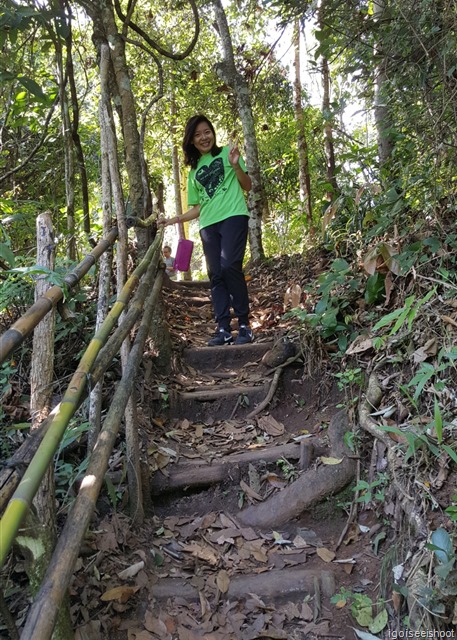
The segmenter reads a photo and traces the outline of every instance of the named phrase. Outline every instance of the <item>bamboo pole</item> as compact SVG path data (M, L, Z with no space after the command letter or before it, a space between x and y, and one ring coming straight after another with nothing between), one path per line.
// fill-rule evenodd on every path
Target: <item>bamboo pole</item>
M2 566L11 547L18 530L45 473L59 445L69 421L75 412L88 381L91 369L102 346L106 343L108 336L127 303L130 296L140 277L144 273L155 254L159 254L163 233L158 233L155 240L148 250L143 259L128 279L106 319L89 344L71 381L65 393L58 412L53 419L39 447L8 505L0 522L0 566Z
M23 316L0 336L0 364L5 361L14 349L18 347L50 310L56 306L58 302L64 298L64 291L62 287L54 285L29 308ZM97 261L100 256L111 246L113 245L118 235L117 227L113 227L105 238L101 240L93 250L64 278L64 283L69 290L74 287Z
M60 412L60 402L52 411L49 417L42 422L39 430L29 436L21 446L16 451L11 458L3 462L3 468L0 472L0 514L3 512L20 481L26 466L30 461L37 450L54 417ZM147 296L153 285L153 274L151 269L151 277L147 277L149 273L143 278L138 288L121 325L113 332L107 343L101 350L96 359L90 375L90 386L92 387L101 380L105 372L111 363L114 356L118 352L125 337L130 331L140 316ZM86 386L76 407L77 409L87 396L88 387Z
M123 377L116 390L107 416L93 452L90 458L89 465L71 512L60 537L41 588L29 612L22 634L22 639L37 638L45 640L51 637L59 607L69 585L79 553L80 546L90 522L103 481L119 429L124 411L131 393L141 360L145 341L148 335L151 320L162 283L163 271L156 279L152 292L146 303L143 318L129 356Z

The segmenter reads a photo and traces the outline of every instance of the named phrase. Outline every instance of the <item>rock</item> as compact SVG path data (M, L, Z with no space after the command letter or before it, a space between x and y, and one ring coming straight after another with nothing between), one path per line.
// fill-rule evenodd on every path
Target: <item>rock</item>
M297 351L296 345L290 341L288 337L283 337L277 342L272 349L265 353L262 359L262 364L270 368L274 368L282 364L290 358L296 355Z

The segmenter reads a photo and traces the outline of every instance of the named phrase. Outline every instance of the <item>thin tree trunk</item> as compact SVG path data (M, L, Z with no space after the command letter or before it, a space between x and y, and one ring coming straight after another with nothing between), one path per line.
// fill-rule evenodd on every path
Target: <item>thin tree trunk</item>
M125 210L123 205L120 173L117 161L117 147L115 131L110 105L108 85L110 64L109 48L103 43L100 47L101 54L100 71L102 91L102 101L105 111L104 121L108 124L106 131L108 135L108 150L111 185L119 232L119 239L117 249L117 291L121 291L127 278L128 242L128 235L125 218ZM127 403L125 417L126 442L127 450L129 495L132 515L136 524L141 524L144 518L142 499L141 476L138 436L136 432L136 407L134 403L134 393ZM124 371L130 352L130 340L127 336L121 348L121 362ZM122 315L119 322L121 323L124 316Z
M383 54L382 49L382 43L379 39L374 48L374 55L378 62L375 72L374 91L374 115L377 133L378 153L380 166L381 170L388 162L392 156L394 145L391 134L392 128L392 121L388 104L389 91L386 67L386 59ZM375 22L382 20L385 10L385 0L374 0L373 7L373 18ZM381 34L377 37L381 38ZM378 29L378 34L381 33Z
M104 0L102 7L102 17L103 27L110 45L109 51L122 109L122 126L126 168L129 180L129 194L130 216L142 218L144 211L144 202L142 172L140 152L140 140L135 103L131 86L128 65L126 60L124 39L118 31L112 4L108 0ZM140 256L144 255L147 248L146 243L146 234L145 230L139 230L137 234L138 250Z
M321 60L323 94L322 109L324 121L324 132L326 159L326 174L327 182L332 186L328 190L326 196L329 202L335 199L338 191L338 187L336 177L336 168L333 137L333 129L331 116L330 83L330 74L329 65L327 57L323 56ZM327 0L322 0L318 12L318 23L321 30L325 29L324 20Z
M298 162L299 168L299 183L300 191L299 196L301 213L305 217L310 235L314 235L312 216L311 182L310 180L308 147L305 130L304 116L302 102L302 90L300 60L300 28L298 18L294 26L294 62L295 70L294 91L295 117L297 129Z
M112 194L109 163L111 134L110 125L110 111L107 104L108 98L106 84L108 70L107 65L109 60L106 50L103 55L103 70L101 83L102 87L99 109L100 131L101 165L102 200L103 222L103 232L105 236L110 231L112 216ZM101 326L107 314L110 291L112 260L112 251L109 250L101 256L99 266L98 302L97 306L96 331ZM90 395L89 415L90 429L88 439L88 452L92 451L99 433L101 426L102 392L102 380L96 384Z
M174 89L172 86L171 93L170 107L171 119L172 158L173 183L175 202L175 213L178 218L183 214L182 192L181 183L181 171L179 159L179 149L176 140L177 113L176 102L174 93ZM178 225L178 235L180 239L186 239L186 227L188 227L189 223L183 223L179 220ZM192 280L192 274L190 269L183 274L183 279L187 281Z
M89 198L89 193L86 166L84 154L79 133L79 106L76 86L74 72L72 47L73 41L71 21L71 11L66 1L65 3L67 13L61 15L64 15L68 25L69 33L66 39L67 58L66 61L66 71L69 83L72 111L72 115L71 134L74 146L81 184L82 205L83 213L83 225L85 233L89 235L91 230L90 225Z
M51 558L56 542L56 520L54 471L51 464L34 498L35 513L29 512L23 527L15 540L24 555L32 596L38 592ZM32 421L31 430L37 430L50 413L53 385L55 320L55 310L53 309L34 330L30 383L31 387L30 409ZM53 270L55 255L54 237L50 211L37 216L37 265ZM56 639L69 639L73 637L69 607L67 602L60 610L54 635ZM50 286L43 276L36 281L35 301L47 292Z
M251 215L249 225L249 238L252 258L255 262L265 257L262 241L262 218L268 218L268 204L262 183L258 149L249 88L243 76L237 71L234 58L232 41L225 12L221 0L213 0L216 21L223 51L223 61L215 66L219 76L234 92L242 125L245 143L246 162L252 182L252 187L249 193L248 202Z
M57 37L56 42L56 47L58 70L58 78L60 102L62 122L62 131L64 155L65 180L66 202L67 230L68 235L67 246L67 254L70 260L76 261L76 242L75 233L76 229L75 220L75 168L73 142L68 100L66 90L66 76L64 68L62 47Z

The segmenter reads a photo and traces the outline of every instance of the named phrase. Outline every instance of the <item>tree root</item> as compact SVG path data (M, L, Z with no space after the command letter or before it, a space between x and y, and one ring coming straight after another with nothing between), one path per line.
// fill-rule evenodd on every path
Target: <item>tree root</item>
M238 513L236 517L242 524L262 528L277 526L297 517L305 510L328 495L341 491L354 477L356 470L356 461L349 457L350 452L344 443L344 434L350 429L345 411L341 411L332 418L328 429L330 442L330 457L341 459L339 464L327 465L323 464L305 471L300 477L287 487L260 504L252 505Z

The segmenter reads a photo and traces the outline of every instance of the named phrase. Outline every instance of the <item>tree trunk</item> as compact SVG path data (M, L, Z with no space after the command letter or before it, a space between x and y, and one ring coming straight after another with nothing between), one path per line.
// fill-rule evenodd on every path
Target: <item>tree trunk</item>
M103 221L103 235L107 234L111 226L112 212L112 191L110 177L110 164L109 166L111 133L110 126L110 120L109 97L107 93L106 79L107 69L107 53L106 49L103 54L103 73L101 73L101 94L99 109L100 131L101 165L102 201ZM101 255L99 270L98 296L96 325L96 331L101 326L107 314L110 291L110 287L112 263L112 251L110 250ZM100 380L96 385L90 395L89 417L90 427L88 439L88 452L91 452L96 441L101 427L102 384ZM112 153L116 154L114 149Z
M374 89L374 115L377 133L378 153L381 171L391 158L394 146L391 132L392 130L392 121L388 105L389 89L386 65L387 61L382 52L382 41L379 39L374 48L375 60L379 60L375 70ZM382 20L385 12L385 0L374 0L373 7L373 19L377 22ZM382 34L379 29L378 34ZM381 35L377 36L381 39Z
M94 27L94 33L93 37L99 51L102 45L108 46L116 93L119 100L118 112L121 120L124 146L125 165L129 182L129 216L143 218L144 212L144 201L140 136L138 127L136 110L125 52L125 39L118 30L113 6L110 0L101 0L100 4L87 0L80 0L80 4L86 9L93 21ZM147 232L140 228L137 232L137 245L139 256L143 255L147 248Z
M314 235L312 216L311 183L309 169L309 160L308 147L305 130L304 116L302 102L302 91L300 61L300 28L298 18L294 26L294 62L295 70L294 93L295 117L297 129L298 162L299 168L299 182L300 190L299 194L300 206L300 212L307 221L308 231L310 235Z
M336 177L336 168L333 137L333 131L330 100L331 89L330 88L330 73L328 59L324 55L321 60L322 79L323 93L322 110L324 121L324 132L326 160L326 177L330 187L327 191L326 197L329 202L335 199L338 191L338 187ZM318 12L318 23L321 30L325 30L325 18L326 4L327 0L322 0Z
M243 76L237 71L234 58L232 41L225 12L221 0L213 0L216 21L223 51L223 61L215 66L219 76L234 92L242 125L245 143L246 163L252 182L252 187L249 193L248 202L250 211L249 236L252 260L257 261L265 257L262 241L262 218L268 216L268 204L262 183L257 142L249 88Z
M82 206L83 212L83 223L85 234L89 237L90 231L89 192L86 167L84 154L79 133L79 108L72 55L72 44L73 40L71 22L71 11L66 2L65 3L67 13L63 14L68 25L69 33L66 39L67 58L66 61L66 71L68 78L70 91L72 111L73 119L72 117L71 134L75 151L81 183Z
M34 500L35 513L29 513L24 525L16 539L16 543L24 554L26 571L28 575L32 596L37 593L50 561L56 541L55 487L53 466L51 464L38 490ZM37 430L50 411L53 386L55 318L54 308L37 326L34 332L31 371L31 395L30 406L32 421L31 431ZM54 270L55 249L51 215L48 211L37 217L37 265ZM54 635L56 639L71 639L72 633L70 612L67 602L65 607L61 608ZM35 289L35 301L51 287L44 277L39 277Z
M67 255L71 261L76 261L75 214L75 168L73 142L68 100L66 90L66 76L64 68L62 47L57 37L55 42L58 68L58 79L62 124L62 131L64 156L66 202L67 230L68 235L67 246Z

